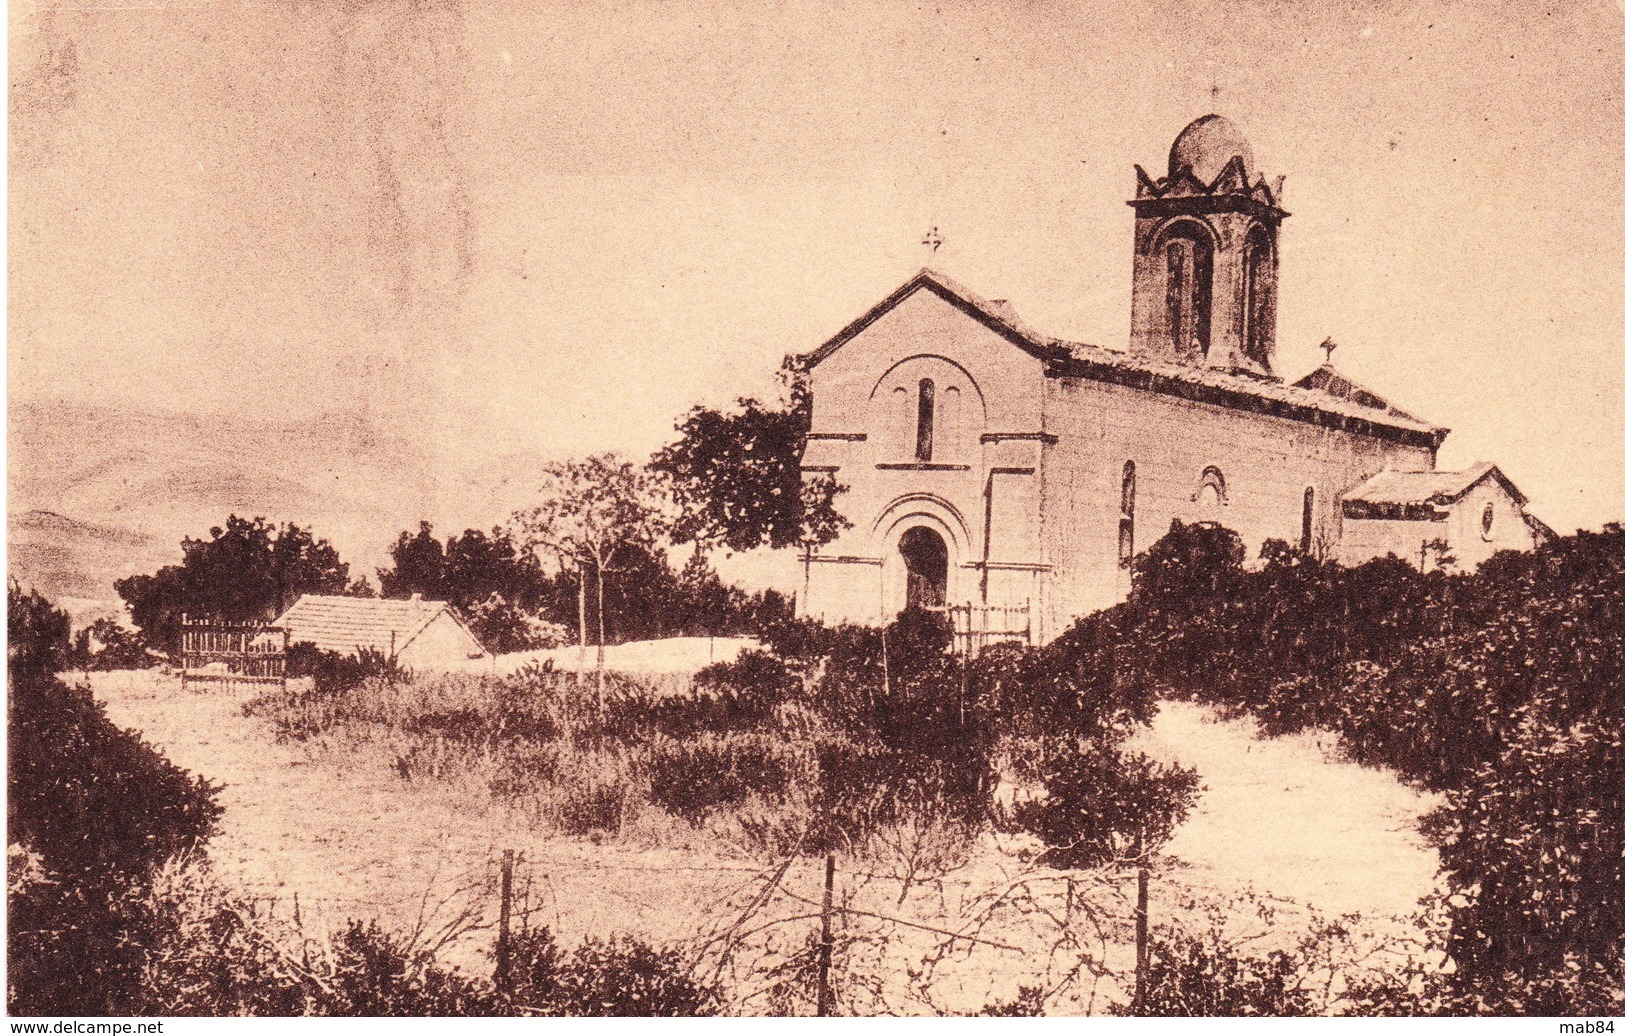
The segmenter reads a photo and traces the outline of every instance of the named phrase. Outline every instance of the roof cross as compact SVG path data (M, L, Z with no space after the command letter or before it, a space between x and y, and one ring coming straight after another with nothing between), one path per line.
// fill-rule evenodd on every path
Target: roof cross
M1326 353L1326 365L1331 366L1331 354L1338 346L1331 337L1327 337L1318 347Z
M942 238L937 227L933 226L922 239L921 244L929 247L933 255L934 255L944 242L943 236Z

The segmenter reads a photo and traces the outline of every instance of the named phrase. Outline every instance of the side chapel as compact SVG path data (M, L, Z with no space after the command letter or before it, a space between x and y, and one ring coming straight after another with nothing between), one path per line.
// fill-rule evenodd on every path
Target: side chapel
M1345 376L1328 362L1290 384L1274 372L1282 181L1258 177L1249 145L1229 120L1208 114L1187 126L1173 142L1165 178L1136 167L1131 344L1127 352L1050 338L1025 325L1005 300L985 300L930 268L921 271L806 358L813 404L803 476L831 474L848 488L836 505L853 525L834 542L805 555L799 611L831 621L881 622L909 605L956 609L958 625L1045 642L1077 616L1119 602L1129 592L1132 557L1166 532L1172 520L1217 522L1241 534L1252 558L1270 537L1352 565L1390 553L1428 567L1445 549L1464 570L1502 549L1529 549L1551 532L1525 510L1526 497L1497 467L1483 462L1459 472L1436 471L1437 450L1449 431L1403 410Z

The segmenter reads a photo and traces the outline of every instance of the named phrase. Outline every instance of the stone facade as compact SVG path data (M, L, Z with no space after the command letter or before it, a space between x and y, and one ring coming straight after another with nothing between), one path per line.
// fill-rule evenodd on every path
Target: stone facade
M1475 565L1496 548L1526 549L1540 534L1515 486L1487 464L1462 473L1435 473L1436 452L1447 431L1404 412L1325 365L1289 386L1272 371L1280 186L1247 181L1251 156L1234 127L1212 115L1187 127L1171 152L1169 177L1155 181L1140 170L1134 255L1133 338L1128 354L1049 338L1026 327L1007 303L982 299L938 273L924 270L807 358L814 415L802 469L810 478L831 475L848 488L836 505L854 526L833 543L805 556L800 611L829 620L881 622L910 603L962 607L961 621L978 628L1005 623L1040 642L1057 635L1075 616L1121 601L1130 587L1126 559L1156 541L1174 520L1217 522L1240 533L1253 557L1270 537L1353 563L1390 552L1420 563L1423 543L1444 538L1461 567ZM1494 516L1488 532L1481 528L1486 504Z

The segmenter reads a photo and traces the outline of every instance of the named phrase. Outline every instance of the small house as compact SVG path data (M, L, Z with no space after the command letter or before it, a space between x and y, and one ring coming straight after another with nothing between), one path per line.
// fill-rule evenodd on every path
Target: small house
M485 654L483 647L446 602L424 601L418 594L405 601L305 594L275 622L288 630L290 643L309 643L321 650L354 655L370 649L406 668L429 670L453 668Z

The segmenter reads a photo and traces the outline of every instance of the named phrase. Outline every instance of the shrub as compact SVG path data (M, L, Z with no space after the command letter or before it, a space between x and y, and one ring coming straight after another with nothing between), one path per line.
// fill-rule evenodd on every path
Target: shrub
M1017 804L1011 814L1015 825L1037 836L1047 847L1040 857L1041 862L1064 868L1088 867L1158 850L1188 815L1200 791L1195 770L1174 765L1162 766L1142 754L1129 755L1094 744L1052 760L1041 775L1045 793L1042 798Z
M345 1017L412 1016L458 1017L488 1015L494 1006L490 985L439 966L431 954L411 946L409 942L381 929L376 921L353 921L333 939L330 988L317 1000L316 1013Z
M1260 958L1242 953L1219 936L1197 937L1177 932L1164 931L1150 941L1148 965L1140 998L1115 1013L1146 1017L1214 1017L1303 1016L1320 1012L1312 996L1300 986L1302 961L1283 951L1273 951Z
M8 897L8 1001L13 1014L129 1014L140 990L144 951L162 935L161 921L145 905L144 887L153 869L172 855L206 840L221 812L212 786L176 767L134 733L113 725L87 688L70 688L48 674L66 639L66 621L36 594L11 599L12 665L8 713L9 762L6 832L24 866Z
M368 679L379 678L389 681L399 680L405 674L395 661L376 649L362 648L355 655L322 650L307 641L289 645L285 666L285 673L290 679L312 677L313 689L319 694L332 694L351 690Z
M694 824L721 807L739 804L754 794L770 801L783 800L796 768L796 761L779 738L768 735L735 734L723 736L708 734L682 740L660 737L649 745L648 778L651 801Z
M70 655L71 665L75 668L92 671L126 670L151 668L159 660L148 649L146 638L140 631L128 629L111 619L102 617L76 635Z
M720 1003L717 991L692 979L683 957L672 949L656 949L631 938L589 939L570 953L560 952L550 931L545 928L524 930L515 937L510 966L513 985L510 1003L522 1013L566 1017L673 1017L715 1014Z

